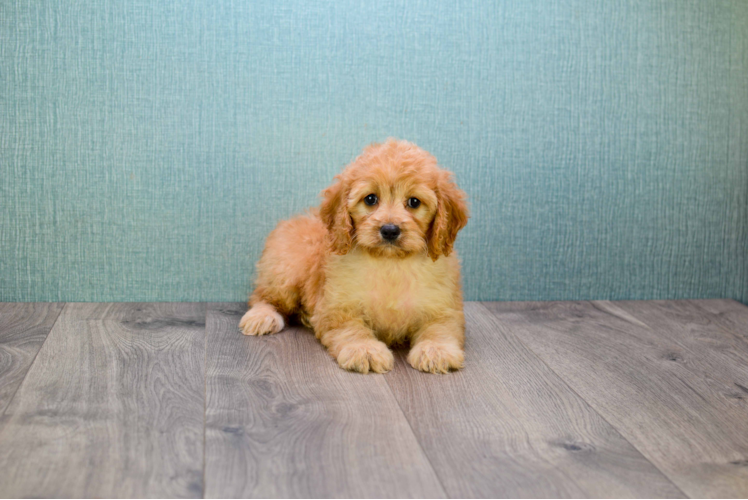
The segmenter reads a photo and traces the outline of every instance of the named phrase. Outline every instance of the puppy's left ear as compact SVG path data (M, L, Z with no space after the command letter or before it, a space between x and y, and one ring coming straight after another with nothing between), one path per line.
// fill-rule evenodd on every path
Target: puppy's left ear
M440 171L436 189L437 197L437 210L427 235L428 254L435 262L440 255L449 256L452 250L457 234L467 223L469 216L465 193L457 187L450 172L446 171Z
M348 188L348 184L345 180L342 175L336 176L337 182L322 192L323 199L320 209L320 217L327 228L332 251L337 254L344 255L350 250L352 244L353 230L353 224L347 208Z

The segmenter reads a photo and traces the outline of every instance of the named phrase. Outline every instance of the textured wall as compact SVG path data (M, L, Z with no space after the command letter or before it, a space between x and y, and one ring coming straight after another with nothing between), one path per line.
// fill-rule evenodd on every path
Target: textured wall
M0 300L244 300L264 238L277 221L318 202L317 194L365 144L392 136L410 139L435 154L471 196L473 217L457 243L464 263L466 295L471 299L538 299L730 297L748 301L748 4L745 0L491 1L198 1L5 0L0 8Z

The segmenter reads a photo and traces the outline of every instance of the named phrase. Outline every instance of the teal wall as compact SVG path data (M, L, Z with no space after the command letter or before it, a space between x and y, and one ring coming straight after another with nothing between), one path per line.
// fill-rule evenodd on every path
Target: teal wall
M0 301L245 300L263 240L276 222L318 202L318 193L367 143L393 136L410 139L433 153L470 195L473 217L459 239L467 298L509 300L730 297L748 301L748 1L712 0L355 1L126 0L4 0L0 7Z

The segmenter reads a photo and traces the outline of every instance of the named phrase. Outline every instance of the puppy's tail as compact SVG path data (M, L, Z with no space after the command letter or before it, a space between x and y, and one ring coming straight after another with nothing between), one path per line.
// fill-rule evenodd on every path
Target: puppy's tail
M278 333L283 329L285 325L283 317L279 314L275 307L269 303L264 301L257 301L243 317L238 325L244 335L261 335Z

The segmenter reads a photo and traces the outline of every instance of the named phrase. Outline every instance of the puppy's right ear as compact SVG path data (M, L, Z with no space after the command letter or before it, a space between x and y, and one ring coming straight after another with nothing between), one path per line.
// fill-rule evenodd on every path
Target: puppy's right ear
M332 249L334 253L342 255L346 254L350 249L352 244L353 230L353 224L347 208L347 203L348 191L347 184L341 175L336 176L337 182L322 192L323 199L320 209L320 215L321 219L327 228Z

